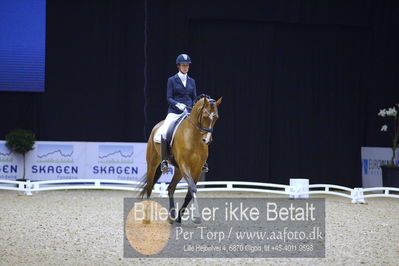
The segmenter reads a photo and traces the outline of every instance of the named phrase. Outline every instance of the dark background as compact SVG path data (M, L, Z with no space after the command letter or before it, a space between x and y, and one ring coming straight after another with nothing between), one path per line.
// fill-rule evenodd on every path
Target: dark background
M237 180L270 182L287 184L290 177L309 177L312 183L334 183L353 187L361 185L360 146L390 146L390 138L379 132L382 122L377 116L378 110L397 104L399 93L398 63L399 57L399 6L397 1L377 0L340 1L336 0L310 1L291 0L227 1L176 1L84 0L47 0L46 93L0 93L0 102L3 112L0 128L0 139L14 128L32 129L40 140L63 141L105 141L146 142L153 125L164 118L167 110L165 95L167 78L176 73L175 58L180 53L188 53L193 61L189 75L196 79L199 93L207 93L216 99L224 96L210 151L208 180Z

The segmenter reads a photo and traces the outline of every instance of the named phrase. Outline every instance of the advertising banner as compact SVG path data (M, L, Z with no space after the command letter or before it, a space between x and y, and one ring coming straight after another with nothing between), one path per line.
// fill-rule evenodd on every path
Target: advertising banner
M19 154L12 153L6 146L4 141L0 141L0 179L7 180L15 180L19 178L22 178L23 174L23 156Z
M392 156L392 148L370 147L362 147L361 150L362 172L362 184L364 188L373 187L378 187L382 186L382 175L380 165L387 164L391 160ZM395 158L399 158L399 152L397 149ZM396 164L399 164L399 160L396 160Z
M39 141L35 143L35 148L31 151L27 153L26 160L27 177L32 180L43 180L76 179L85 177L85 150L86 142L53 142Z
M174 168L173 166L169 164L169 169L167 173L162 174L157 183L170 183L172 180L174 173ZM185 184L185 180L183 178L180 182L180 183L184 182Z
M113 142L105 143L100 143L88 142L86 148L86 178L93 179L129 180L130 181L140 181L147 171L146 156L146 151L147 143L117 143ZM168 173L163 174L157 182L170 182L173 176L173 168L172 165L169 169Z
M146 143L91 143L87 143L86 158L86 170L87 168L86 178L93 179L107 179L120 180L139 181L146 171L146 162L145 158L146 150Z
M140 181L147 171L146 156L146 151L147 143L88 142L66 142L44 141L37 141L33 150L26 153L26 178L35 181L70 179L96 179L119 180ZM23 173L23 156L18 154L11 153L7 148L4 141L0 141L0 179L15 180L22 177ZM157 183L170 183L174 173L174 167L170 165L168 173L162 174Z

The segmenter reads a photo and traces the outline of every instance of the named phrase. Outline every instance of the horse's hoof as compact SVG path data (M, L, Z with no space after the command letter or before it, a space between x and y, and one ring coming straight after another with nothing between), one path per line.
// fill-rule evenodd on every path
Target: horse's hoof
M143 220L143 224L150 224L152 222L149 220Z
M176 211L175 210L171 210L169 213L168 219L175 220L177 219Z
M194 217L193 223L194 222L196 224L201 224L202 222L201 218L199 217Z

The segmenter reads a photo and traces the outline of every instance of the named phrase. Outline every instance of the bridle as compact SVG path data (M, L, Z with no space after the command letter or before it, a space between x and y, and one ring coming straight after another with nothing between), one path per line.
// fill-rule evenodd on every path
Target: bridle
M193 126L199 131L202 136L206 135L205 141L203 136L203 139L206 144L209 144L209 142L211 135L213 132L213 127L216 121L217 120L213 120L213 116L216 115L212 112L211 114L205 107L205 101L204 102L197 117L198 125L196 125L188 116L188 119ZM210 127L203 127L202 125L203 115L204 111L207 112L211 119ZM215 104L215 100L211 99L208 100L211 105Z

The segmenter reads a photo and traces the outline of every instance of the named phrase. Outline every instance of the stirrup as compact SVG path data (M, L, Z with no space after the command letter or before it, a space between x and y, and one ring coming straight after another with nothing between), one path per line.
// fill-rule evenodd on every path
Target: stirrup
M161 172L163 173L167 173L169 170L169 166L167 160L163 160L161 163Z
M205 173L209 172L208 164L206 161L202 168L202 172Z

